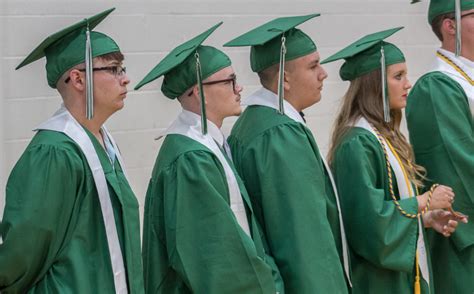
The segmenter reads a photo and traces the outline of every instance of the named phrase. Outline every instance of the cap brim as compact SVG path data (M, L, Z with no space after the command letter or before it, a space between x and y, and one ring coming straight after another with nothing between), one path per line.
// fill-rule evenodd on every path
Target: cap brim
M276 37L280 36L285 32L292 29L308 20L318 16L320 16L319 12L318 14L313 14L301 16L283 17L275 19L260 26L248 32L243 34L236 38L228 42L222 46L226 47L253 46L262 45L275 38Z
M398 27L396 28L390 29L374 33L363 37L341 50L329 57L322 61L321 64L323 64L335 61L342 59L346 59L354 56L368 49L384 40L400 30L404 27Z
M195 52L198 47L224 22L219 22L219 23L210 28L192 39L180 45L174 49L157 64L135 87L134 89L137 90L146 84L151 82L163 75L164 75L174 68L179 65L186 60L189 56Z
M60 31L48 37L27 56L15 69L18 69L35 61L45 56L45 51L49 46L62 38L70 33L80 29L85 28L88 24L91 31L110 14L116 8L111 8L95 15L89 18L87 18Z

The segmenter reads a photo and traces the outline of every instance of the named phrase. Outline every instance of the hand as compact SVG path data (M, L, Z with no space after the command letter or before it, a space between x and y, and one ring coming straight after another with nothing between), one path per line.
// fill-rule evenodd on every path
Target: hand
M429 226L446 237L448 237L455 232L457 225L458 227L458 222L467 223L468 221L467 216L462 216L458 217L451 213L451 212L440 209L429 211L423 215L423 219L425 227L429 228Z
M450 187L442 185L438 185L434 190L432 194L432 195L429 208L430 210L443 209L449 209L454 201L454 199L455 195L453 191Z

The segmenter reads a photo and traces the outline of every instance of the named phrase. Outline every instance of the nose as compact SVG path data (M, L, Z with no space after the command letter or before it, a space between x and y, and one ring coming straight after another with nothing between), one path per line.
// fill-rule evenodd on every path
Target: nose
M120 81L121 85L128 85L130 82L130 80L127 74L124 74L121 78L120 76Z
M413 87L412 86L412 85L408 79L407 80L405 87L407 90Z
M325 69L321 66L321 71L319 75L319 80L322 81L328 77L328 75Z
M244 88L241 84L237 84L236 93L236 94L240 94L243 90Z

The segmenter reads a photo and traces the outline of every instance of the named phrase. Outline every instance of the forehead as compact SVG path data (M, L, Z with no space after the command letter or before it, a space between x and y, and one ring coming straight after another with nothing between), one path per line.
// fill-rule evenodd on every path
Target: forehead
M392 72L407 71L407 66L405 62L401 63L399 63L391 65L388 66L387 69L388 72Z
M320 61L320 57L319 52L316 51L304 56L298 58L294 60L295 63L299 65L304 65L313 63L317 63Z
M233 74L234 74L234 71L231 65L222 69L208 77L206 80L212 80L223 79L227 78Z

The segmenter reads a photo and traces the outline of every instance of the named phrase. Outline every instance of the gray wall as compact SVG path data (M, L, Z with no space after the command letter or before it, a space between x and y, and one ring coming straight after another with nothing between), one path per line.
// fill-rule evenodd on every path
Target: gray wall
M398 26L405 26L404 30L389 39L401 47L407 57L410 77L413 83L430 66L437 43L426 21L427 1L411 6L408 0L334 0L306 1L298 0L284 1L262 0L246 1L224 0L122 1L34 0L26 1L0 0L0 7L0 185L0 216L4 202L5 186L8 175L33 135L32 128L50 116L61 103L58 94L47 86L43 59L16 72L13 68L37 45L50 34L85 17L114 6L117 10L96 29L112 36L119 44L126 57L126 64L133 86L172 48L221 20L225 23L208 39L207 44L219 46L235 36L276 17L290 15L300 15L318 12L323 15L299 26L317 42L322 59L365 34ZM164 98L159 89L161 83L160 79L137 92L130 92L126 101L126 107L107 122L108 126L121 148L131 180L132 186L142 206L148 181L160 143L153 139L169 124L179 111L177 103ZM338 74L339 62L325 66L330 76L325 83L322 101L306 111L308 124L313 131L323 152L327 151L328 141L335 113L348 84L340 81ZM250 71L248 58L249 52L248 48L225 49L234 62L234 68L244 88L243 98L257 88L257 77ZM224 130L228 133L235 119L225 121Z

